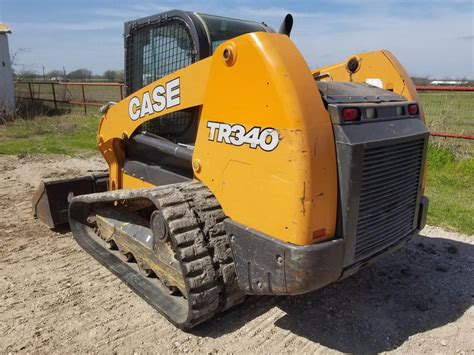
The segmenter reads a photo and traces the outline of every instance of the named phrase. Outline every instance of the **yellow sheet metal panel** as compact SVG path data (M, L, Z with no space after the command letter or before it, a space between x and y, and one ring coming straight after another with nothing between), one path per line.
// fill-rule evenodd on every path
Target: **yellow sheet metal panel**
M213 55L200 120L193 161L196 178L202 181L213 191L227 215L236 221L273 237L299 245L309 244L334 236L337 204L337 183L335 149L330 119L305 61L288 36L264 33L254 33L235 38L219 46Z
M344 62L315 69L312 71L313 75L330 74L334 81L357 82L369 82L377 78L382 84L384 89L389 90L404 96L409 100L418 100L418 96L416 88L411 79L403 67L393 55L393 54L386 50L374 51L356 54L351 56ZM352 58L356 58L359 63L357 70L353 73L348 70L347 63Z
M129 189L136 189L140 188L153 187L154 185L145 181L142 180L124 173L122 175L122 180L124 188Z

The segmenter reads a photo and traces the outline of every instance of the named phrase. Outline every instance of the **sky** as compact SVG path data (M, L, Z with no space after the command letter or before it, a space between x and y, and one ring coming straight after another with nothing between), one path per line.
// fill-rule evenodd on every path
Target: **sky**
M41 74L44 66L46 72L65 67L67 72L80 68L88 68L98 75L107 69L123 69L123 22L177 8L185 10L265 22L277 30L286 13L292 13L295 21L291 37L304 56L310 68L341 62L354 53L378 49L388 49L397 57L411 75L442 79L449 77L474 79L474 0L330 0L323 1L281 0L189 1L109 0L0 0L0 22L4 22L11 27L12 33L9 38L11 55L15 55L16 70L34 70Z

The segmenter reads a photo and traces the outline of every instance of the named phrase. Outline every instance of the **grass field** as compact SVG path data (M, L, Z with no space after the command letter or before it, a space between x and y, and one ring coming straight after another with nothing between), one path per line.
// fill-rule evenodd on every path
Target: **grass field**
M474 134L474 92L457 92L430 91L426 92L421 92L420 96L428 125L431 131L443 131L468 134Z
M429 152L428 164L427 193L430 198L430 205L428 223L474 235L474 185L471 180L474 175L474 142L455 139L448 139L432 137ZM60 116L40 117L30 120L20 120L0 127L0 154L18 154L57 153L71 155L95 151L95 139L99 115L84 115L79 113ZM427 124L431 130L474 134L474 93L422 93L421 98L426 114Z
M73 114L71 115L44 117L38 117L34 119L26 120L19 119L15 122L0 127L0 154L25 154L48 153L73 155L84 152L96 150L95 138L99 120L99 115L84 116L84 115Z
M446 228L460 231L474 236L474 185L472 181L474 174L474 141L436 137L431 137L428 159L427 194L430 200L428 223ZM474 134L474 92L458 92L424 91L419 94L425 114L426 122L430 131Z
M435 132L447 132L467 134L474 134L474 92L435 92L421 92L420 96L425 114L425 118L430 131ZM457 159L464 159L474 157L474 142L465 140L437 137L431 137L431 143L437 147L443 149L447 149L452 152Z
M433 143L429 147L428 164L427 191L430 201L428 220L429 224L459 231L470 235L474 235L474 185L472 181L474 176L474 157L462 159L455 159L455 156L449 149L436 147Z

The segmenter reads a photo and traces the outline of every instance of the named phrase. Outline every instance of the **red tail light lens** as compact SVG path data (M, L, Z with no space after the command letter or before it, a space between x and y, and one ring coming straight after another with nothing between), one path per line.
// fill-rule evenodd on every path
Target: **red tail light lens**
M343 108L341 112L342 119L345 121L350 121L348 122L355 121L356 121L360 120L360 113L359 109L355 108Z
M413 116L418 114L419 110L419 109L417 104L409 104L408 107L408 111L409 115Z

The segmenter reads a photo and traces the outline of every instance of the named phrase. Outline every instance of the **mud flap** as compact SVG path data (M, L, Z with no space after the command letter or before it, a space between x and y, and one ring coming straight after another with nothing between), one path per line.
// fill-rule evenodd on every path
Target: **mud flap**
M108 191L108 183L109 173L102 173L76 178L51 181L42 181L35 193L32 200L33 215L51 228L57 228L61 226L65 226L69 224L68 213L69 203L72 197L91 193Z

